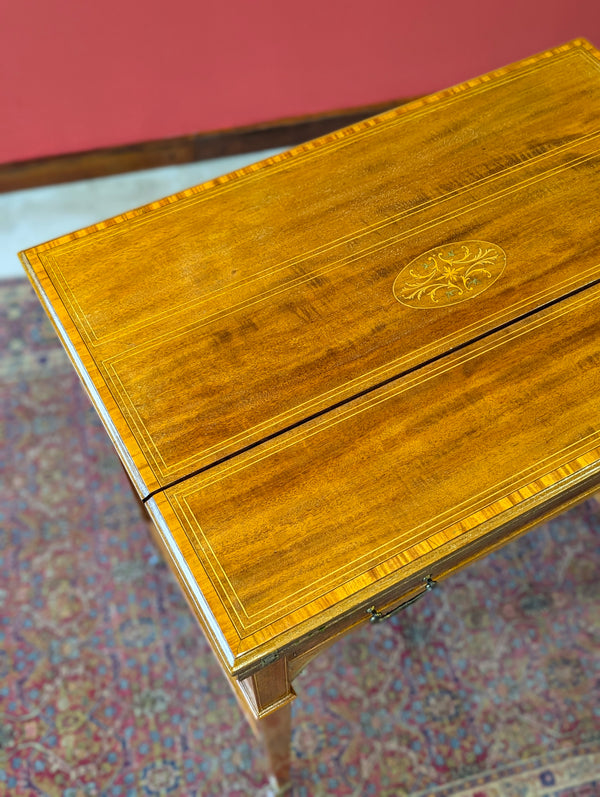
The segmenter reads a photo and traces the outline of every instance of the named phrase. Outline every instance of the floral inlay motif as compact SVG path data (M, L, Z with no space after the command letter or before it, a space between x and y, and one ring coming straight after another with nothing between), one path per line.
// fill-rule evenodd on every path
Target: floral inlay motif
M400 273L395 280L393 288L394 295L399 302L414 308L427 308L447 306L472 298L481 293L496 281L503 271L506 263L506 254L498 245L482 241L464 241L450 244L430 250L411 261Z

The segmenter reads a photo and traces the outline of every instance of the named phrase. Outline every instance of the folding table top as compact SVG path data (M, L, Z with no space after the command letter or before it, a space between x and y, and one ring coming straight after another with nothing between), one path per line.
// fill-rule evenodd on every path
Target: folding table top
M249 167L24 252L21 258L139 493L178 560L179 575L197 597L197 611L214 632L213 641L233 673L261 662L285 641L303 636L337 613L357 607L404 578L408 567L423 558L441 560L465 541L540 514L560 495L575 494L600 476L600 55L583 39L568 44L331 134Z

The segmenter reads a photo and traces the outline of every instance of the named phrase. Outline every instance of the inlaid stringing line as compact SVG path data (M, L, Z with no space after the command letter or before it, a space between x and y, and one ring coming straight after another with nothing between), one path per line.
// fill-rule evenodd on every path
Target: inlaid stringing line
M265 432L283 422L305 411L309 411L329 400L337 399L352 390L358 390L373 379L384 376L402 366L409 367L410 363L431 352L439 349L445 343L452 343L465 337L465 333L485 329L490 321L510 316L512 311L518 310L536 300L543 299L556 294L558 288L564 288L577 283L587 276L598 272L600 264L596 264L575 276L553 284L552 288L537 293L486 317L483 323L475 323L464 327L459 331L438 339L433 343L415 350L404 356L376 368L325 393L316 396L284 412L271 416L265 421L250 427L199 452L177 461L177 467L219 451L235 443L240 443L253 437L256 433ZM124 402L129 403L127 396L121 394ZM165 471L167 473L173 470L172 466Z
M344 572L347 581L356 576L357 572L379 566L385 561L380 558L385 555L388 559L402 552L397 550L403 546L414 531L428 525L430 521L425 521L412 530L397 538L369 551L369 553L350 561L345 565L331 571L325 576L275 602L270 603L269 610L285 602L297 594L302 594L303 598L313 595L319 589L316 585L324 581L337 573ZM443 520L439 520L428 529L431 534L416 541L414 545L424 543L441 530L456 523L466 523L475 514L482 511L492 503L505 497L500 489L496 489L492 492L481 493L482 501L474 502L463 501L458 506L467 505L465 511L471 513L467 515L458 513ZM532 484L544 478L549 472L540 467L525 478L531 479L534 474L541 474L512 491L510 495L530 489ZM577 458L581 457L592 451L598 450L594 447L580 451ZM253 618L260 618L268 610L262 610L252 615ZM379 550L379 556L366 559ZM581 440L569 447L576 449ZM342 583L328 589L337 588L348 581ZM254 623L264 621L265 617L254 621ZM196 536L192 526L191 531ZM236 593L236 600L240 600ZM594 437L600 438L597 433ZM196 524L200 527L196 520Z
M477 499L485 496L483 500L489 502L501 489L502 485L512 481L527 473L529 480L533 474L546 467L549 460L565 453L579 446L591 438L599 438L599 431L595 431L552 454L547 456L524 469L472 496L460 503L455 505L450 509L433 517L414 527L409 531L405 532L406 536L411 536L425 525L433 524L430 529L438 528L445 523L451 522L456 519L459 515L456 510L465 505L469 506L471 512L473 512L473 505L477 503ZM439 369L422 382L427 381L451 370L460 365L514 340L522 335L551 321L554 321L574 309L578 309L592 302L597 296L590 297L586 297L572 306L569 310L562 312L557 312L549 314L535 325L531 325L517 334L508 335L506 339L497 343L496 345L486 347L468 357L461 358L458 362L447 368ZM383 397L382 399L372 403L368 406L357 411L340 418L334 422L323 426L311 433L304 436L300 439L305 439L313 434L323 431L374 406L385 401L399 393L412 388L415 384L409 384L401 391L396 391ZM385 543L360 557L343 566L340 570L346 570L349 566L361 561L378 551L382 551L381 555L387 555L390 545L393 545L392 549L402 544L397 538L393 543ZM182 492L178 494L185 500L187 506L187 498L205 488L223 479L219 478L218 479L206 480L189 492ZM254 458L247 465L237 468L234 472L238 472L275 453L279 453L297 442L294 440L287 445L278 447L275 451L271 451L263 456ZM194 519L194 524L190 523L190 529L196 538L195 525L198 527L204 539L208 542L199 523L190 512L190 516ZM226 575L222 566L215 556L215 559L222 573ZM306 590L322 580L320 579L307 587ZM333 571L325 578L338 571ZM233 474L227 473L223 478ZM236 593L237 600L240 600ZM596 291L596 296L600 291ZM523 485L519 489L524 489ZM166 496L169 500L171 496ZM370 562L375 561L372 558ZM359 567L358 563L355 568Z
M96 334L86 315L80 305L78 299L68 284L54 257L54 253L50 252L45 255L43 260L39 258L45 268L48 277L52 283L54 288L61 298L68 303L71 310L70 316L79 322L77 326L82 337L86 337L89 343L94 344L98 339ZM62 288L62 292L54 281L52 276L56 276L58 283ZM49 263L55 267L48 270Z
M465 351L451 360L450 364L444 359L428 371L424 377L421 371L410 378L381 389L372 395L370 399L365 399L357 409L352 403L332 419L330 415L324 415L309 429L302 427L286 434L285 438L278 438L270 445L265 453L258 453L247 458L246 464L239 464L236 460L232 460L220 469L220 474L202 479L194 492L219 481L285 449L294 444L298 439L303 440L343 422L409 390L451 371L460 366L507 344L571 312L597 300L600 293L600 288L596 288L589 297L586 293L571 303L567 309L563 309L560 305L542 317L519 329L508 328L500 341L489 341L485 344L478 345L475 351Z
M511 187L488 197L473 204L478 207L497 201L498 195L505 196L511 194L542 181L555 174L561 171L565 171L574 164L569 164L569 166L556 167L535 177ZM376 251L379 251L394 245L400 241L395 239L404 239L415 233L409 230L409 233L402 233L380 244ZM129 396L126 403L129 407L129 409L138 419L138 423L145 429L148 443L155 444L138 413ZM114 363L121 362L129 357L128 353L110 358L109 361L115 373L117 373ZM577 166L581 163L595 158L600 149L597 149L592 153L577 160ZM474 208L468 205L453 214L452 218L456 218L467 213ZM428 223L427 228L431 228L450 220L447 216L433 222ZM147 351L155 346L155 342L137 348L134 353L138 354L143 351ZM164 476L180 466L178 462L168 467L166 471L161 471L161 475ZM168 340L173 340L185 333L178 331L170 336ZM195 461L203 456L203 452L199 452L188 461ZM281 293L289 289L289 285L275 292ZM330 270L342 267L336 264L331 266ZM301 282L306 282L313 277L304 277ZM361 252L360 256L355 256L354 260L362 259L363 255ZM207 324L195 324L193 327L198 328ZM240 440L248 439L249 435L247 435ZM257 303L257 300L250 303L253 304ZM348 263L344 263L341 265L348 265ZM319 273L324 273L324 269Z
M284 603L289 603L294 596L299 595L299 599L307 602L318 599L328 592L342 587L354 578L364 574L366 570L380 567L392 558L403 553L401 549L416 530L430 524L430 520L426 520L404 534L333 570L324 576L274 602L271 601L268 608L249 616L217 557L213 563L209 563L222 592L221 596L232 608L239 620L239 613L229 599L215 568L215 563L230 587L246 616L254 618L249 625L244 625L240 620L240 629L247 630L259 623L265 624L269 617L277 615L276 607ZM545 470L548 465L543 465L552 455L534 464L526 478L532 480L522 484L506 496L496 484L477 495L483 499L479 502L468 499L456 505L452 509L435 516L432 520L436 520L427 531L429 535L413 542L410 547L424 544L441 531L456 525L466 526L453 535L452 539L468 530L470 519L504 497L514 506L529 496L521 496L518 502L512 503L511 496L527 491L532 495L557 482L553 481L542 488L536 489L536 482L543 481L557 471L569 471L570 475L581 468L570 470L572 463L577 462L592 452L600 452L595 446L581 451L581 445L591 437L600 438L599 433L592 433L567 447L562 451L579 451L575 459L549 471ZM191 512L185 496L182 496L186 502L188 513L181 512L188 522L189 529L200 548L204 550L196 531L196 526L200 531L203 539L208 542L206 535L195 517ZM325 586L326 592L314 595L324 588L316 586L340 572L345 580L333 586ZM461 506L465 507L464 512L449 513ZM497 484L502 485L511 480L511 477ZM187 538L193 544L183 525L182 526ZM445 515L451 515L444 519L439 519ZM296 606L290 613L300 608ZM264 614L272 609L271 614ZM190 524L190 516L194 522ZM378 551L378 556L372 556ZM173 495L169 499L177 497ZM526 472L522 471L518 475Z
M347 243L372 234L433 207L461 196L477 187L502 179L524 169L531 167L542 161L565 153L598 138L600 131L594 131L565 144L556 147L522 162L431 199L397 214L381 219L344 236L307 252L293 257L215 290L196 298L181 302L143 321L136 322L122 327L115 333L99 337L94 331L83 313L77 318L89 327L90 333L96 342L105 344L135 329L142 329L150 327L161 321L179 314L184 310L198 307L252 283L320 256ZM55 271L59 269L57 262L54 257L49 257ZM65 292L71 291L61 273ZM260 297L263 293L255 293L254 297ZM318 270L310 273L319 273Z
M379 558L383 555L388 555L390 551L396 551L398 547L402 545L406 542L406 538L425 525L430 525L430 530L434 535L438 531L443 528L445 524L456 522L466 523L468 518L478 511L481 511L481 507L485 506L485 502L491 502L502 499L504 497L502 492L496 484L484 491L477 496L484 496L484 504L478 507L476 502L470 499L462 502L456 505L452 509L425 521L421 524L403 535L375 549L343 566L340 570L345 570L353 564L352 572L356 571L359 567L370 567L375 566L375 559L370 560L366 565L356 564L372 554L379 551ZM543 467L539 467L535 471L531 465L527 478L531 479L533 477L533 481L537 481L548 476ZM565 452L570 450L571 455L574 453L572 449L581 448L581 444L590 437L598 438L598 433L593 433L585 438L577 441L564 449ZM443 516L447 515L458 507L464 505L468 505L467 511L472 515L464 515L460 518L460 513L456 513L445 519L439 519ZM524 490L528 488L527 481L524 486L522 483L517 490ZM548 457L539 462L544 462L552 457ZM512 479L508 479L498 484L502 484ZM330 572L326 578L338 570ZM431 535L420 541L430 539ZM588 453L592 449L587 449L584 453ZM195 533L192 525L190 531ZM437 523L430 524L436 519Z
M544 472L536 478L505 495L498 491L485 499L489 502L474 508L469 508L471 514L449 520L451 525L437 524L437 529L429 536L418 539L407 548L384 554L387 558L367 565L371 570L381 568L393 559L401 556L412 549L425 544L442 533L452 532L445 542L452 540L481 524L481 521L474 520L477 515L485 514L496 503L507 501L513 507L543 490L553 486L559 481L575 474L584 467L595 464L596 470L600 469L600 448L594 447L584 451L575 458L551 471ZM366 575L365 566L360 565L351 569L353 574L346 580L328 588L329 592L342 588L354 579ZM491 512L485 520L489 520L505 511L509 507L505 507L499 511ZM321 598L328 593L322 593L316 597L312 597L307 602ZM403 539L396 547L399 548L407 541ZM305 603L292 611L304 608ZM379 575L371 584L383 577ZM309 595L313 595L318 590L313 590ZM539 482L544 482L540 488ZM430 552L435 549L430 546ZM386 568L387 573L392 571Z
M130 413L132 424L137 430L139 435L142 439L146 439L149 445L146 453L153 459L156 470L162 475L170 471L159 449L156 445L141 417L130 401L129 396L123 384L119 375L111 365L107 370L107 374L111 377L111 381L118 393L122 401L123 405L130 405L134 411Z
M541 182L596 158L600 152L600 146L592 151L573 160L532 176L520 182L501 189L491 194L482 197L434 219L400 232L382 241L377 241L359 252L352 253L336 260L327 262L322 267L284 283L229 307L225 310L217 311L199 320L188 323L171 332L162 333L155 338L124 352L120 352L106 359L112 363L121 362L142 352L147 351L184 335L191 329L198 329L247 309L309 282L316 277L339 269L356 262L408 239L417 234L429 230L453 220L477 208L483 207Z
M577 51L595 67L600 70L600 55L599 51L587 42L582 40L576 40L578 49Z
M425 554L422 550L415 556L416 549L428 546L427 553L433 553L438 544L452 541L481 524L481 520L476 520L477 515L487 515L482 521L490 520L508 509L513 508L527 499L565 479L575 475L585 467L594 464L596 473L600 468L600 448L591 448L570 462L544 475L507 495L490 502L472 514L441 529L380 561L368 571L363 570L341 582L314 596L315 591L299 599L305 601L289 611L287 615L302 611L313 601L321 600L347 587L354 580L371 574L372 570L379 571L373 578L369 578L368 585L374 584L397 568L398 564L393 564L393 559L404 559L403 564L416 561ZM241 639L247 639L269 628L269 623L263 620L252 623L255 627L260 621L264 624L253 629L249 626L250 633ZM511 506L505 506L494 512L493 507L502 501L507 502ZM434 543L429 542L444 534L444 539ZM332 600L326 603L332 606L336 599L335 594ZM540 488L539 482L545 482ZM272 625L278 622L276 618Z
M357 138L387 130L389 126L419 118L423 115L444 107L449 103L481 92L494 87L504 85L508 82L530 74L535 71L549 65L555 65L558 60L577 56L583 50L577 49L569 49L550 58L551 53L545 53L535 57L535 63L529 68L507 71L505 68L460 85L454 89L450 89L430 97L430 103L421 110L416 110L408 115L406 111L399 115L392 118L384 123L373 122L362 131L359 126L353 126L345 129L346 133L343 138L329 145L318 145L313 149L302 154L311 157L329 152L329 146L333 146L335 149L352 144ZM175 203L179 195L166 198L168 205L158 207L151 218L146 214L133 220L130 229L139 225L152 222L156 217L156 212L160 215L176 212L188 202L193 200L194 202L207 201L214 195L214 190L232 190L240 184L240 180L232 180L213 189L210 194L205 192L197 195L185 196L185 202ZM288 157L285 162L251 172L245 176L249 179L261 178L279 171L287 167L292 158ZM122 217L115 217L115 223L110 226L101 226L98 231L103 233L104 237L114 235L121 232L117 219L128 220ZM76 246L80 247L91 241L81 240L81 236L74 239L70 238L66 243L61 245L61 250L66 251ZM497 73L504 76L500 79L490 83L491 76ZM83 315L79 320L82 325L89 325L89 321ZM458 91L458 93L446 96L447 91ZM301 158L294 156L293 163L298 162ZM97 335L89 328L95 339ZM395 114L399 109L387 113ZM355 137L351 137L351 133L356 133ZM372 120L365 120L364 125ZM274 160L281 157L274 155ZM94 227L85 229L92 231ZM279 267L269 267L278 270ZM263 163L270 163L269 159ZM558 52L563 48L557 48ZM205 186L210 187L208 182ZM190 304L186 301L185 305ZM100 224L106 225L106 222Z
M239 599L227 575L223 569L216 555L208 538L202 532L202 541L194 534L195 542L203 553L206 562L209 566L214 576L214 581L204 566L202 560L199 558L193 542L186 533L185 528L180 525L206 574L220 598L224 601L224 596L219 592L224 593L222 579L227 581L239 604L239 610L228 598L225 603L229 605L238 621L240 629L246 628L244 621L240 615L240 610L249 619L246 611L243 605ZM187 501L184 496L180 496L185 504L185 508L183 508L179 496L173 496L178 509L181 516L185 517L189 524L192 517ZM207 549L212 555L212 560L207 553ZM215 585L215 580L220 590ZM229 618L233 621L231 614ZM177 509L174 510L177 516Z
M129 449L122 437L122 430L118 430L110 409L106 406L105 399L98 387L93 374L90 374L84 360L90 358L97 369L97 365L86 347L82 353L79 346L71 339L56 309L59 305L53 301L53 295L48 295L47 284L54 290L51 279L43 269L36 269L37 254L32 251L25 260L24 264L35 291L46 311L58 336L61 341L93 404L97 407L99 416L124 464L129 463L134 472L125 466L134 484L142 494L142 488L149 489L144 480L143 471L146 466L154 478L155 478L143 452L137 445L137 441L127 419L108 389L109 396L115 404L116 409L134 444L134 452ZM75 327L75 335L79 334Z
M160 313L155 314L151 318L122 327L116 333L95 338L99 343L106 344L135 329L145 329L153 326L160 322L178 315L186 309L198 308L252 283L321 256L348 243L370 235L431 208L459 197L477 187L500 180L517 172L535 165L541 161L558 156L594 140L600 136L600 130L585 135L567 144L558 146L538 155L493 174L441 195L394 215L386 217L315 249L279 263L196 298L179 303ZM205 318L219 315L220 311L216 311ZM266 292L258 292L253 297L261 297ZM318 268L308 273L318 274Z
M193 533L194 538L198 543L199 539L194 531L194 524L198 527L205 543L214 558L214 562L211 563L211 568L215 576L217 582L222 591L226 594L222 582L226 582L234 595L239 605L239 609L233 604L231 604L234 611L240 623L241 628L247 627L243 619L240 615L240 611L249 621L251 618L239 597L229 577L220 562L208 538L204 533L198 521L194 516L188 503L187 496L181 495L177 504L181 507L181 502L185 503L185 510L182 510L182 514L186 518L189 527Z

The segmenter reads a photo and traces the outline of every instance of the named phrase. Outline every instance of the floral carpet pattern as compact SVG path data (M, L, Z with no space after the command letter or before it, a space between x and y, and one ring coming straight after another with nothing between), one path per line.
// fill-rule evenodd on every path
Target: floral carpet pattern
M264 760L176 584L153 545L109 441L26 281L0 282L0 382L2 386L2 490L0 534L0 795L160 797L241 797L270 795ZM600 508L592 499L533 531L444 582L441 588L388 623L355 631L311 664L295 683L299 696L293 711L292 793L300 797L319 795L450 797L600 796Z

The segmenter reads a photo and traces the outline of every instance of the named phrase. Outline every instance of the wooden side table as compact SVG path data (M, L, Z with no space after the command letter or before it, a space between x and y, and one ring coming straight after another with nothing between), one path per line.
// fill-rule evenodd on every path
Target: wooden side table
M359 623L377 622L460 567L591 492L600 482L600 55L585 40L579 40L381 115L216 180L26 251L22 260L153 522L158 540L252 725L265 744L278 783L288 781L290 718L294 676L327 645Z

